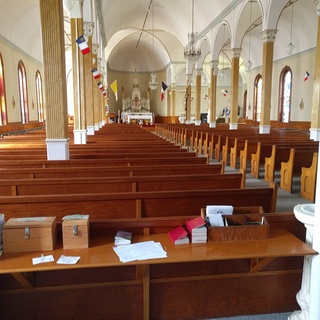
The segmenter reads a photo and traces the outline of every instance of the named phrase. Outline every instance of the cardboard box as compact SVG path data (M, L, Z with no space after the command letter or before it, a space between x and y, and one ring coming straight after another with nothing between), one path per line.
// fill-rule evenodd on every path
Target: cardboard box
M76 249L89 248L89 239L90 235L89 228L89 215L71 215L64 217L62 224L63 246L64 249Z
M57 237L56 232L56 217L27 217L25 218L11 218L3 225L3 241L4 251L9 253L18 252L41 251L53 250L55 246Z

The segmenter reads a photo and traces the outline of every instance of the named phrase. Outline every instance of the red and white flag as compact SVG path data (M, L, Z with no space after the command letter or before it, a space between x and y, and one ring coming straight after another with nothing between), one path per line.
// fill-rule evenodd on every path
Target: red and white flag
M92 68L92 73L94 78L96 79L100 78L100 72L96 69L98 68L94 68L93 70Z
M161 101L163 101L165 96L165 92L167 88L167 85L163 82L165 81L162 81L161 90Z

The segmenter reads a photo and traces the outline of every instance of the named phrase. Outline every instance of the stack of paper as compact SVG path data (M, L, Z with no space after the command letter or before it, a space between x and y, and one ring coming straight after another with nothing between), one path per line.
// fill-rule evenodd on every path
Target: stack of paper
M225 224L224 225L223 215L229 215L233 214L233 206L227 205L210 205L206 206L206 218L210 226L224 226Z
M126 245L131 243L132 233L130 232L124 231L120 231L120 230L116 233L114 241L114 245Z
M189 220L186 221L186 226L190 235L191 241L193 243L197 243L206 242L207 240L207 229L205 223L205 221L200 216L193 219Z
M153 241L146 241L138 243L115 247L113 248L115 252L119 257L121 262L128 262L138 260L145 260L150 259L163 258L167 257L167 253L163 249L160 243L157 243Z

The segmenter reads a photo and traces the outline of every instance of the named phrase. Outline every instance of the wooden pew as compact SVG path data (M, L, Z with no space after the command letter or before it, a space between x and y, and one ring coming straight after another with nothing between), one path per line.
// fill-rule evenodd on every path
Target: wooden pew
M143 166L152 165L156 166L173 164L177 165L178 164L208 164L208 159L205 157L178 157L152 158L154 157L146 158L130 158L98 159L94 159L90 158L86 159L55 160L38 160L40 159L32 160L26 160L20 157L21 160L0 160L0 168L4 168L31 167L38 168L61 167L70 167L103 166Z
M288 140L290 141L281 140L277 141L271 140L272 141L260 142L257 143L257 148L256 152L251 154L251 173L255 178L260 178L260 172L265 163L265 159L272 157L273 146L276 145L279 152L276 152L276 157L275 162L278 163L282 160L288 160L288 153L291 147L292 148L304 150L311 150L318 151L318 142L308 140L304 141ZM286 147L289 150L285 150Z
M301 168L300 189L300 196L304 198L313 201L311 202L315 202L316 185L317 175L318 157L318 153L314 153L313 156L312 163L310 167L303 167Z
M314 159L314 150L299 149L295 148L291 148L290 151L289 161L281 163L280 176L280 188L292 193L293 176L297 175L301 176L301 171L302 167L310 167Z
M174 256L174 263L165 259L151 261L147 268L143 265L137 266L133 263L122 264L113 256L112 243L114 235L117 230L133 231L134 241L142 241L143 236L165 234L176 226L183 225L187 219L195 216L181 216L177 217L136 219L115 219L95 221L90 222L90 233L92 237L92 248L76 251L81 257L78 265L70 266L59 266L59 271L56 264L39 265L29 268L32 256L39 256L41 252L18 255L4 253L0 259L2 273L0 277L2 285L0 304L3 317L7 319L23 319L27 313L30 319L45 318L48 313L50 319L72 318L76 312L94 318L102 318L107 314L119 319L126 318L128 314L133 314L133 319L143 319L143 306L150 310L150 319L184 319L207 318L245 314L274 313L297 309L296 294L300 290L303 261L303 257L278 257L271 260L260 272L250 272L251 256L247 255L233 260L228 249L229 259L215 258L214 244L189 244L174 248L163 235L161 243L168 249L169 257ZM266 214L272 232L280 226L290 231L294 230L297 237L301 230L305 230L304 226L294 217L293 213L283 214ZM237 304L232 308L223 301L239 299L239 295L244 296L253 295L249 302ZM111 259L108 267L99 266L99 250ZM202 304L198 309L199 302L206 299L209 291L214 289L217 296L211 303ZM179 251L185 251L187 247L195 261L179 260ZM63 253L61 241L58 241L57 247L52 253L56 260ZM90 262L89 253L92 249L95 253L91 266L81 268L82 263ZM22 290L21 285L23 279L31 285L28 290ZM241 247L248 245L241 241L233 249L242 252ZM16 274L19 262L24 265L23 273ZM252 253L256 256L260 246L258 240ZM202 251L208 255L205 260L197 258ZM39 299L47 303L39 303L37 308L33 307ZM61 237L61 224L58 222L59 236ZM179 296L179 300L172 298Z
M200 190L194 191L192 190L135 192L76 194L37 195L23 196L0 196L0 212L4 213L7 219L12 218L36 216L56 216L57 220L61 220L65 215L77 213L90 214L93 220L111 218L119 218L123 219L128 218L157 217L187 215L195 215L200 214L200 210L210 204L231 205L239 207L248 206L259 206L263 208L265 212L275 212L277 193L277 186L274 184L269 187L263 188L230 189Z
M191 190L245 188L245 175L240 173L233 173L231 174L224 174L180 175L156 176L143 176L108 178L110 177L90 178L62 178L40 179L28 179L0 180L0 195L5 196L38 195L51 194L69 194L92 193L129 192L163 191L174 190Z
M102 177L118 177L141 176L173 175L192 174L215 174L224 173L224 167L220 164L214 164L208 165L200 164L160 165L155 168L154 165L138 166L89 166L89 164L85 166L80 167L76 166L69 166L64 167L62 166L46 168L28 167L28 166L16 168L0 168L0 175L2 179L33 179L56 178L61 178Z

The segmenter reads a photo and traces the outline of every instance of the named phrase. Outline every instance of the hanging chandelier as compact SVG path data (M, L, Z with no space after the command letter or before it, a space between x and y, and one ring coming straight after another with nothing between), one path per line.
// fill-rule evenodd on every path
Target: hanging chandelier
M197 33L194 32L194 0L192 0L192 29L191 33L188 33L188 43L184 51L184 58L192 62L196 62L199 58L201 56L201 52L200 48L197 48L196 41Z

